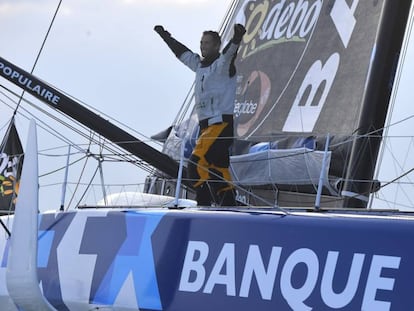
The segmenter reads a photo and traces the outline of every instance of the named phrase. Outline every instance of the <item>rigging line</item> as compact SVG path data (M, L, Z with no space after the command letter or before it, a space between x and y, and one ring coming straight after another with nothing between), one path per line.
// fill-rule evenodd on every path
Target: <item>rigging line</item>
M106 185L110 186L111 187L124 187L122 188L129 187L134 186L134 187L138 186L138 187L144 184L144 182L136 182L132 183L107 183ZM44 184L39 187L48 187L60 185L63 183L61 182L54 182L52 183ZM84 183L78 183L83 186L89 185L93 187L101 186L102 185L97 183L91 182L93 183L87 182L89 183L82 182ZM77 183L69 181L66 183L69 185L76 185ZM170 180L168 181L172 181L174 180Z
M21 107L20 110L22 110L26 112L32 118L36 119L39 124L37 125L53 136L65 142L65 143L74 145L76 148L76 145L61 134L55 130L45 122L37 117L27 109ZM63 121L45 110L36 105L32 102L27 99L23 98L22 100L37 110L54 120L69 128L71 128L69 126L64 123L63 122ZM5 87L0 85L0 87L2 87L12 94L16 96L18 96L15 92ZM6 98L17 104L15 101L8 96L1 92ZM29 117L20 112L20 116L21 115L28 120L30 119ZM84 151L79 148L77 148L79 152L80 151ZM74 129L71 130L75 131ZM81 133L80 130L79 133Z
M0 131L1 131L8 125L10 121L6 122L0 129Z
M24 101L29 104L36 109L45 114L59 123L65 126L80 135L86 137L83 133L84 131L77 130L75 127L69 125L69 123L65 123L62 119L57 118L50 113L46 112L46 110L41 108L37 105L30 101L23 98L23 102ZM161 146L160 142L155 141L141 133L122 123L116 120L102 112L90 106L85 103L80 101L84 105L114 121L123 126L143 137L148 141L154 142ZM7 88L0 84L0 86L9 92L19 98L19 95L13 91ZM75 120L76 124L83 129L90 130L90 129ZM63 113L57 110L54 110L55 112L68 119L70 118ZM63 91L60 91L70 97L74 98ZM5 96L11 100L11 98L5 95ZM117 150L120 150L119 146ZM115 144L110 144L113 146ZM49 131L49 133L53 134Z
M233 0L227 9L226 13L225 13L221 23L220 22L219 33L222 34L227 27L229 23L232 18L236 8L238 0Z
M102 157L105 158L105 161L114 163L119 162L129 163L133 164L135 163L142 168L147 167L152 168L148 171L153 171L153 167L142 160L137 158L128 158L131 156L128 154L123 154L119 153L121 154L101 154Z
M2 219L0 219L0 223L3 228L10 238L11 234L11 233L5 224Z
M102 116L113 122L113 123L123 127L131 131L144 139L140 139L144 142L149 141L153 142L161 146L160 142L154 140L142 133L122 122L116 119L102 111L93 106L90 105L66 92L55 86L51 84L44 81L41 82L43 82L53 88L54 88L74 101L86 107L97 114ZM75 122L79 124L79 126L80 126L88 130L91 130L77 121ZM58 111L56 111L67 118L70 118L62 112Z
M344 144L352 142L355 138L359 139L368 137L368 136L381 138L386 137L379 132L386 130L384 129L395 126L399 124L407 121L414 118L414 115L410 115L400 120L398 120L392 123L378 129L374 129L369 132L363 134L355 135L344 134L343 136L348 138L348 139L331 145L331 147L338 147ZM268 135L258 135L254 136L256 139L265 138L266 142L272 140L268 138L282 138L281 134L270 134ZM298 137L302 137L304 135L295 135ZM239 139L237 138L239 137L235 136L232 138ZM373 135L375 134L379 134L377 136ZM244 141L246 140L244 139L240 139Z
M396 202L379 197L376 197L376 200L380 201L386 204L389 208L393 207L399 209L397 210L401 211L400 208L413 209L414 207L413 205L408 205L403 203L397 202ZM410 213L412 212L410 211L409 211Z
M38 118L26 109L21 107L23 110L33 118L37 119L39 123L39 126L46 131L57 138L75 147L79 151L86 154L86 150L80 148L79 144L75 144L60 133L47 124L42 120ZM85 131L80 130L66 122L64 122L62 118L59 118L37 105L27 99L23 98L23 101L27 103L37 110L46 115L57 122L68 128L79 135L85 138L89 139L89 135L84 134ZM126 156L120 157L149 172L150 172L150 168L146 167L143 167L144 163L136 160L138 159L131 160ZM120 154L120 147L112 143L109 144L104 147L110 152L116 154ZM18 95L13 91L5 87L0 85L2 87L9 92L17 97ZM58 111L55 112L58 113L64 118L69 119L66 115ZM84 129L89 130L81 124L75 121L78 126ZM16 102L11 98L3 93L4 96L13 102ZM20 112L21 115L28 119L30 118ZM95 143L98 144L96 140L95 139ZM45 126L41 126L42 123Z
M274 204L269 202L265 199L246 189L242 186L238 185L234 180L227 180L223 177L213 171L209 170L209 168L200 165L188 159L188 163L192 163L198 167L198 169L200 169L208 172L210 176L211 176L217 179L213 180L210 179L205 182L209 183L225 182L232 185L234 189L242 191L247 193L257 200L262 202L270 206L273 206L280 211L286 215L290 214L288 211L283 208L279 206L275 206ZM188 179L184 179L182 180L190 181L190 182L195 180Z
M412 168L401 175L386 183L379 188L381 189L393 183L394 183L400 179L406 176L412 172L414 171L414 168Z
M401 172L405 166L406 161L409 159L410 155L408 152L406 154L405 161L401 161L404 163L401 163L396 155L395 151L391 142L390 142L385 146L382 148L384 149L383 153L387 152L392 157L393 161L394 164L395 162L395 169L398 169L399 172ZM401 152L400 148L398 148L397 152ZM412 145L412 142L409 144ZM379 176L379 171L378 174Z
M60 0L53 16L52 20L46 33L45 37L43 41L40 49L37 55L34 63L30 73L34 74L33 73L35 68L42 52L49 35L60 7L62 0ZM17 110L19 107L24 94L25 94L25 90L23 90L16 107L14 112L14 116L16 114Z
M100 149L99 156L95 155L94 157L98 160L108 158L113 162L117 161L120 162L127 162L135 165L144 170L148 172L152 172L152 166L151 166L142 160L128 153L123 152L123 149L99 135L96 135L99 138L92 138L96 133L91 131L94 135L92 135L89 139L97 145ZM105 155L101 152L105 149L112 154ZM117 156L120 159L116 159Z
M181 123L183 120L188 111L192 101L194 97L194 90L195 82L194 80L177 114L173 122L173 126L174 125Z
M107 198L105 186L104 176L103 167L102 163L103 163L105 159L104 158L102 152L104 148L104 143L107 140L101 137L99 138L102 139L99 156L98 163L98 169L100 174L101 184L102 193L104 202L105 202L105 205L107 205ZM89 186L88 187L89 189Z
M54 118L51 114L48 115L52 118L53 118L62 124L66 126L81 135L82 135L82 132L75 130L75 128L74 127L70 127L67 123L65 123L59 119L58 120L55 116ZM33 104L32 105L44 113L47 114L45 111ZM145 170L149 171L148 170L147 167ZM109 150L109 146L107 149ZM64 114L61 115L65 116ZM28 102L27 99L26 101ZM142 166L142 163L141 164Z
M66 168L66 165L64 166L54 170L41 175L39 175L39 178L45 177L52 174L57 173L57 172L62 170ZM86 157L87 159L87 155L86 155L81 158L72 162L68 165L69 167L72 166L77 163L85 159Z
M100 166L100 157L98 158L92 154L91 153L87 156L88 160L90 156L98 160L98 164L96 169L81 197L78 202L76 206L78 206L85 196L93 181ZM76 183L76 187L74 192L68 205L67 206L66 211L69 208L74 198L74 196L80 184L80 180L86 167L86 165L88 161L85 161L85 164L82 170L82 173L80 174L78 182ZM96 138L93 138L96 134L92 131L90 131L90 142L91 142ZM99 144L101 148L103 148L104 144Z
M83 193L80 199L79 199L77 204L76 205L76 206L80 206L79 205L85 196L87 192L92 184L92 182L94 179L99 169L99 162L92 177L91 178L91 179ZM67 207L66 211L68 209ZM69 205L68 206L69 208Z
M294 153L292 150L291 154L281 155L271 155L266 158L266 160L260 159L253 159L239 160L238 163L246 163L259 162L271 160L276 160L280 159L297 157L316 152L323 152L320 150L312 150L314 149L309 150L305 148L302 148L305 150L300 150L300 152ZM269 151L273 150L275 151L288 150L290 149L269 149L263 151ZM253 154L255 153L250 153Z
M58 134L54 134L47 130L46 128L42 127L44 129L50 133L52 135L63 140L66 140L68 144L69 144L76 147L75 148L76 150L77 148L79 152L86 153L87 151L88 150L83 150L76 145L72 142L67 140L68 139L59 133L55 131L54 132ZM48 115L52 118L53 118L59 122L63 124L63 122L61 122L53 116L48 114L47 112L43 111L44 114ZM49 173L40 176L38 177L42 177L51 174ZM38 120L42 123L44 122L42 120ZM82 132L81 131L77 132L82 134ZM74 130L73 128L72 130L76 132L75 128ZM59 135L60 137L57 136Z
M395 107L403 71L404 64L405 64L411 35L414 21L414 17L412 13L414 12L414 4L412 4L410 10L409 19L407 22L406 32L405 35L400 52L395 78L393 84L392 92L390 101L390 105L384 127L385 136L386 138L389 131L391 126L392 117ZM383 159L385 151L383 147L380 152L380 155L377 163L381 163ZM379 175L379 168L378 168L375 175Z
M53 153L47 153L47 151L57 150L58 149L67 148L68 146L69 145L64 145L66 146L62 146L53 148L44 149L39 151L38 154L42 156L47 157L54 158L67 157L67 154L57 153L51 154ZM80 154L83 154L83 152L75 151L77 152L70 152L69 155L72 156ZM71 146L72 148L72 145Z
M69 202L65 210L66 211L67 211L71 204L74 198L74 196L79 186L80 182L81 179L86 168L87 164L89 160L89 156L87 154L86 158L86 162L85 160L84 165L80 174L79 173L79 178L77 183L76 184L75 190L73 192Z

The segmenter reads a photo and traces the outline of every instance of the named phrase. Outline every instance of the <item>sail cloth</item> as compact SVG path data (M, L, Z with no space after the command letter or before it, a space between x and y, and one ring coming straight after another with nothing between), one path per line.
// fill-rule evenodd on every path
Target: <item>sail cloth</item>
M0 146L0 211L14 211L16 198L18 194L20 177L24 158L22 145L15 126L14 117L10 123L7 131Z
M273 136L277 134L350 135L357 129L371 64L375 55L373 52L381 14L385 0L363 1L282 0L276 1L239 1L237 6L223 35L224 45L232 37L232 24L240 23L245 25L247 31L242 41L236 61L238 85L235 113L235 128L237 137L258 141L274 140Z

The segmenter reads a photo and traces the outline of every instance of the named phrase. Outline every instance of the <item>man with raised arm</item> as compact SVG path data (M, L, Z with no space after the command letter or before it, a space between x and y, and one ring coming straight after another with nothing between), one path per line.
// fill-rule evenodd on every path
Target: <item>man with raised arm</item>
M234 63L239 45L246 31L243 25L235 24L233 37L220 54L221 39L219 34L214 31L203 31L200 43L201 56L194 52L172 37L170 33L161 26L157 25L154 29L171 49L179 60L195 72L195 109L199 121L200 133L188 163L187 176L190 180L196 192L198 206L210 206L212 202L222 206L236 206L234 186L233 188L229 169L230 155L230 148L233 142L233 117L236 88L236 69Z

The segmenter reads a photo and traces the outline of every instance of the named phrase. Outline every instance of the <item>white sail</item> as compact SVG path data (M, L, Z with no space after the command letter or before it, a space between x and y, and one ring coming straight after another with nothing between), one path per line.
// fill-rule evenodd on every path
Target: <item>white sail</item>
M414 36L412 33L414 18L414 6L411 6L410 19L407 25L405 41L402 49L401 58L395 80L395 84L389 113L385 128L385 133L381 151L381 156L378 161L377 166L376 178L381 181L383 187L372 198L371 207L375 208L413 211L414 205L413 187L414 179L413 169L414 167L414 138L413 134L414 122L414 107L412 103L412 80L411 78L414 66Z

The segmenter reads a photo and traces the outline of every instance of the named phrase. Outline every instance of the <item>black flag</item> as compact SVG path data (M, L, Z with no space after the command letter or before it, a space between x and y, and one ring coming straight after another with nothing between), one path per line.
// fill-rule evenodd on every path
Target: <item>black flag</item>
M4 137L0 147L0 211L14 211L16 199L18 194L19 188L20 178L24 157L22 145L15 126L13 118Z

